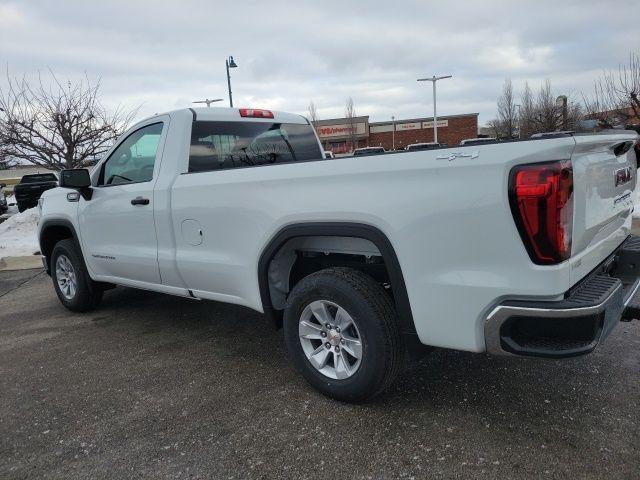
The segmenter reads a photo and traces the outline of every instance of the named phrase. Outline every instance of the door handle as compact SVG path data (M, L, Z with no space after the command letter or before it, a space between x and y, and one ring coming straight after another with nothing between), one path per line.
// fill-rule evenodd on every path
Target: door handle
M148 198L144 198L140 196L137 197L131 200L131 204L134 205L147 205L149 204L149 200Z

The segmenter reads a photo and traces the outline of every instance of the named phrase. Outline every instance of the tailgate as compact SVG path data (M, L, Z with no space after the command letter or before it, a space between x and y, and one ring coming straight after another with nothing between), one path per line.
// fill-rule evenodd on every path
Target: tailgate
M574 182L574 212L572 238L572 257L579 255L585 259L594 261L603 259L589 259L589 250L593 248L593 254L601 257L604 252L594 247L604 240L620 236L620 230L630 228L630 219L633 209L633 192L636 186L637 176L637 160L633 145L637 138L636 132L621 132L574 136L576 145L571 158Z

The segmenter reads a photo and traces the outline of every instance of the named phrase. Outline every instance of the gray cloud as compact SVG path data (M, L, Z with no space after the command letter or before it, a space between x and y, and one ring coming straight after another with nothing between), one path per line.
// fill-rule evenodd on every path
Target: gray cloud
M429 85L416 83L416 77L448 73L455 78L439 83L439 111L443 114L480 112L482 123L494 115L496 98L505 77L511 77L519 90L527 79L534 87L548 77L558 93L569 93L579 99L581 92L589 92L594 78L604 69L626 61L629 50L640 48L635 0L622 1L528 2L488 0L477 2L367 1L271 2L137 1L86 2L82 1L0 1L0 61L7 64L12 74L31 75L51 67L60 77L78 78L86 73L92 80L100 77L106 102L111 105L142 105L141 116L189 105L192 100L207 97L226 97L224 58L232 53L240 66L232 72L235 104L303 112L312 98L322 117L342 116L346 96L353 96L358 114L369 114L375 120L429 115L432 107Z

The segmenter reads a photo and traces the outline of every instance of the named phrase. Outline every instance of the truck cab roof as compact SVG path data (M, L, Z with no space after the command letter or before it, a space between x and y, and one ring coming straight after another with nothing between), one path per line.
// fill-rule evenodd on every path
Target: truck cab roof
M272 110L263 109L241 108L195 107L197 108L186 108L170 111L163 114L170 115L187 112L194 116L194 120L203 121L250 121L279 123L302 124L310 124L304 116L296 114Z

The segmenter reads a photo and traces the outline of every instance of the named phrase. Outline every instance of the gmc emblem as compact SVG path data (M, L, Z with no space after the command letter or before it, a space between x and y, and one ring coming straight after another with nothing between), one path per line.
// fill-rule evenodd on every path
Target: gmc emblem
M623 168L617 169L614 173L615 182L615 186L623 185L631 180L631 171L630 167Z

